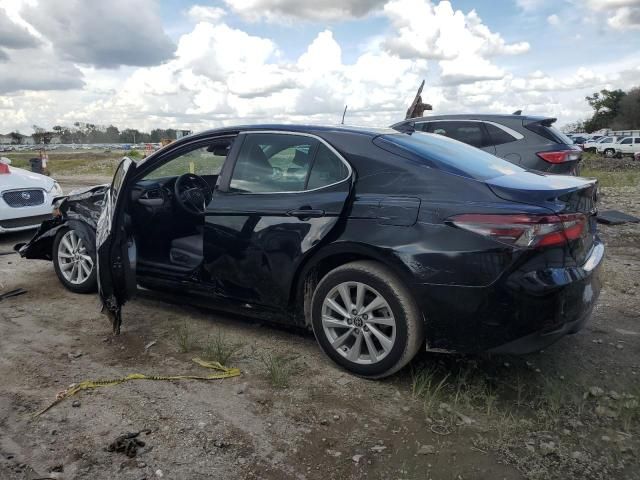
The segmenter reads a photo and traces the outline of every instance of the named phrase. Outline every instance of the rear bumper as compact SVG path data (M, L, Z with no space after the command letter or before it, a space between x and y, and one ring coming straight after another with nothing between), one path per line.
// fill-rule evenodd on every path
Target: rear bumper
M427 345L428 350L453 351L465 353L490 352L523 354L539 350L556 341L564 335L577 332L588 320L599 295L601 286L599 274L604 254L604 245L596 240L587 259L580 267L552 268L526 272L516 272L504 280L487 287L471 287L422 285L414 292L424 314Z

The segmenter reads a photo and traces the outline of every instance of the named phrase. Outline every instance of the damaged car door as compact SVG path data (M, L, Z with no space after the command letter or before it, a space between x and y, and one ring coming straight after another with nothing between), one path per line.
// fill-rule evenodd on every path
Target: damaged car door
M136 260L136 243L127 226L127 217L124 206L126 200L127 184L135 169L135 163L126 156L119 165L114 175L112 183L105 193L104 206L97 224L96 239L98 282L99 294L103 304L103 313L107 314L112 322L114 333L119 333L121 322L121 307L132 296L136 288L135 268Z

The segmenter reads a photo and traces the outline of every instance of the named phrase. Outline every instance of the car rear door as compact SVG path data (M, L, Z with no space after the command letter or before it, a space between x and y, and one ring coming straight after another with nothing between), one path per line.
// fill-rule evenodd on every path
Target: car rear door
M352 173L351 167L333 147L320 138L307 134L288 132L250 132L239 135L237 153L230 156L221 173L221 178L206 213L204 240L205 267L219 295L246 305L258 305L279 310L287 306L296 270L306 256L318 246L338 223L351 189Z
M133 237L129 234L126 223L127 218L124 207L128 192L128 180L132 177L135 170L135 163L126 156L119 165L114 175L112 183L105 193L103 209L97 223L96 240L96 250L99 293L103 304L103 310L112 321L114 333L119 333L121 321L121 308L135 291L136 287L135 269L136 265L136 246Z

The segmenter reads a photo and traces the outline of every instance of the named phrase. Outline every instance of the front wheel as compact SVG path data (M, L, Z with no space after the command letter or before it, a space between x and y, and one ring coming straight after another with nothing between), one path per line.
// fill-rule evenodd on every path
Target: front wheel
M381 378L391 375L407 364L416 354L424 339L422 319L413 299L401 280L387 268L377 262L359 261L344 265L333 270L322 279L315 290L312 301L312 325L315 336L324 353L341 366L358 375L369 378Z
M62 229L57 233L54 243L52 257L56 274L63 285L69 290L75 293L88 293L97 291L97 277L94 258L90 255L83 240L74 229Z
M615 155L615 150L613 149L606 149L604 152L605 157L609 158L613 158Z

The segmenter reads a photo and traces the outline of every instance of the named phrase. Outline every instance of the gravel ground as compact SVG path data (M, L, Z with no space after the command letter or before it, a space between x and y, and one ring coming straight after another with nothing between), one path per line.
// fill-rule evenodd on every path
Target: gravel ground
M307 479L463 479L640 478L639 447L640 340L638 283L640 279L640 225L601 228L607 247L605 286L591 322L580 333L563 339L540 354L517 357L465 357L421 353L408 369L385 381L366 381L342 372L321 354L312 335L169 303L145 292L125 306L122 335L114 337L94 295L74 295L61 287L49 262L24 260L15 255L0 256L0 292L21 287L29 293L0 302L0 478L10 480L43 478L140 479L144 478ZM80 380L120 377L129 373L206 375L190 358L204 355L203 347L219 336L239 349L227 364L241 368L241 377L212 381L139 381L78 393L34 420L29 415L51 402L59 391ZM638 187L603 189L602 205L640 215ZM106 449L120 434L150 429L138 437L145 442L134 459ZM274 385L266 364L270 358L283 359L287 388ZM29 234L0 236L0 253L29 238ZM96 183L93 179L62 178L64 189Z

